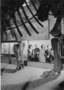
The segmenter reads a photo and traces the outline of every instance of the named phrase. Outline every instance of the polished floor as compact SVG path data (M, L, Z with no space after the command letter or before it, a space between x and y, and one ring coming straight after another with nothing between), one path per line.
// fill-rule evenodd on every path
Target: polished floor
M9 72L6 72L4 71L1 76L1 84L2 88L0 89L5 90L60 90L58 86L60 83L61 82L64 80L64 71L63 69L60 76L51 76L47 78L45 78L45 79L41 77L42 73L47 70L48 71L52 69L46 69L34 67L26 66L25 65L24 69L22 69L14 73L13 71L13 73ZM12 65L11 63L11 65L4 63L2 63L1 66L1 68L10 69L12 70L16 68L16 65Z

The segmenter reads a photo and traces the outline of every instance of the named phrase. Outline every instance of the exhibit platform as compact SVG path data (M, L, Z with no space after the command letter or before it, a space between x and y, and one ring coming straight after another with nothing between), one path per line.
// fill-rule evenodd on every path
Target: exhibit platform
M29 66L25 66L25 68L18 71L14 73L9 73L3 72L3 74L1 76L1 83L2 89L0 90L60 90L58 86L64 79L64 71L63 69L60 76L51 76L47 78L45 78L45 79L40 76L42 75L44 71L48 71L52 69L46 69L34 67ZM2 63L2 68L5 67L7 69L15 69L16 67L16 65L12 65L11 63L11 65L9 64ZM54 89L54 88L58 88L59 89Z

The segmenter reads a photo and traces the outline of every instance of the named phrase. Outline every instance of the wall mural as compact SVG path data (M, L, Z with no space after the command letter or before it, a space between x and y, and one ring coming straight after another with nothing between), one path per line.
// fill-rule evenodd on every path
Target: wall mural
M10 54L14 54L13 51L13 45L17 43L2 43L2 52L0 53L5 54L9 54L10 51Z
M0 53L8 54L9 52L9 43L3 43L2 46L2 52Z

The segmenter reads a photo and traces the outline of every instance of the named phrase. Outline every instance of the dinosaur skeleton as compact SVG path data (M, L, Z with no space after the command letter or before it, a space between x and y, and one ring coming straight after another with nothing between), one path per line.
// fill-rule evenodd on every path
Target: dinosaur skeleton
M23 25L25 29L29 36L31 36L31 34L26 25L25 24L25 23L29 23L29 25L33 28L34 32L38 34L39 33L36 29L32 24L30 21L33 17L34 18L39 25L43 28L43 26L39 21L39 20L43 22L44 21L48 19L49 11L51 11L53 15L53 16L57 18L56 22L53 28L50 32L50 34L56 37L60 35L62 33L60 32L62 31L58 30L58 26L60 25L62 18L63 16L64 18L64 0L37 0L39 3L39 8L37 8L34 2L34 0L30 0L30 1L36 12L36 14L33 13L31 9L27 3L27 1L25 0L2 0L1 3L1 12L2 10L1 15L1 32L3 35L3 31L7 36L6 31L6 29L9 29L11 32L12 36L15 36L16 38L17 40L17 38L13 30L11 29L16 28L18 32L21 37L23 36L21 32L20 31L19 26ZM24 2L25 3L32 16L31 18L28 18L28 17L25 10L23 6ZM16 15L16 11L20 19L21 23L22 24L18 25L16 20L16 16L15 13ZM20 9L19 11L20 7L25 17L26 21L24 22L22 15L20 12ZM11 19L13 19L13 24L14 22L15 27L11 27ZM37 20L36 16L37 14L38 18Z
M60 64L61 59L59 53L61 50L61 46L60 41L62 41L62 39L60 39L61 36L62 38L61 33L61 32L58 28L60 24L62 19L64 16L64 0L37 0L39 3L40 4L38 9L37 9L35 4L34 1L35 0L30 0L30 2L31 2L34 9L35 9L36 13L34 14L29 6L26 1L27 0L2 0L1 11L2 11L1 14L1 34L3 34L3 31L7 36L6 31L8 29L10 30L13 37L15 36L17 40L17 37L14 31L14 30L11 29L16 28L18 32L21 37L23 36L21 32L20 31L19 26L23 25L25 29L29 36L31 36L31 34L27 27L25 23L27 23L33 28L34 32L38 34L39 33L36 29L32 24L30 21L33 17L34 18L39 25L43 28L43 26L39 21L39 20L43 22L44 21L48 19L49 11L51 11L53 15L53 16L57 18L56 21L56 22L53 28L50 32L50 34L54 36L55 37L59 37L57 38L55 38L51 40L53 49L55 54L54 53L55 58L54 63L54 70L58 71L59 72L61 71L62 67L61 62ZM24 2L25 3L32 16L31 18L28 18L28 17L25 10L23 6ZM21 22L21 25L18 25L17 22L16 17L16 13L17 13ZM20 12L20 8L21 9L25 17L26 21L23 20L22 13ZM51 71L47 73L44 74L47 74L43 76L46 76L48 75L51 74L52 71L53 74L53 70ZM13 22L15 27L11 27L11 19ZM37 15L38 19L36 17ZM64 41L64 38L63 39Z
M54 53L54 69L48 72L47 71L43 73L44 74L40 76L45 77L46 77L50 75L60 75L61 73L61 71L63 68L61 61L61 53L60 55L61 49L61 41L63 44L64 37L62 35L61 30L58 29L59 26L63 17L64 17L64 0L41 0L41 3L38 10L36 15L38 16L38 19L42 21L42 22L48 19L49 11L51 11L53 15L53 16L57 18L56 21L56 22L53 28L50 32L50 34L54 36L55 37L57 38L53 38L51 41L52 46Z
M49 11L51 11L53 15L53 16L57 18L56 22L53 28L50 32L50 34L56 37L60 36L61 35L61 31L59 30L58 29L59 26L63 17L64 17L64 0L41 0L41 3L38 10L36 15L37 15L39 20L44 21L48 19Z
M20 1L16 0L2 0L1 9L2 13L1 11L1 34L3 34L3 31L7 37L6 30L10 30L11 33L13 37L15 37L17 40L17 37L14 31L15 30L11 30L16 28L20 36L22 37L23 35L19 27L23 25L25 29L25 31L29 34L27 35L31 36L31 34L27 27L25 23L28 23L37 35L39 33L36 29L32 24L30 20L31 20L33 17L42 28L43 26L35 16L35 14L33 14L32 10L31 12L31 9L28 4L26 0L18 0ZM27 4L26 5L32 16L32 17L29 18L26 13L25 8L24 10L23 4ZM16 17L16 12L18 16L20 20L20 23L22 24L18 25ZM32 0L32 4L37 11L37 9L35 5L33 0ZM23 13L25 18L22 17L22 13ZM13 28L11 24L12 23L14 24ZM20 12L20 8L22 11L23 12ZM41 2L39 0L37 1ZM23 20L24 18L25 20L26 21Z

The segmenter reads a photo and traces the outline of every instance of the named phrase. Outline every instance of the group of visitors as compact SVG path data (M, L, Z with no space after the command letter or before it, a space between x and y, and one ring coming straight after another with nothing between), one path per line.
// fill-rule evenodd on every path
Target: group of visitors
M47 50L44 45L41 45L41 50L39 47L38 48L36 44L34 49L32 45L29 45L28 50L28 60L30 61L34 61L38 62L38 61L42 62L46 62L50 63L54 58L54 55L52 47L51 49L49 45L47 45Z
M51 49L49 45L47 45L47 49L46 50L44 45L41 45L41 50L36 44L34 49L32 45L30 45L28 46L27 55L27 61L31 61L40 62L44 62L51 63L51 62L54 58L54 54L52 48ZM24 68L24 53L25 43L20 43L22 42L19 43L14 45L14 48L13 48L16 59L17 63L17 66L16 70L20 70L18 69Z

